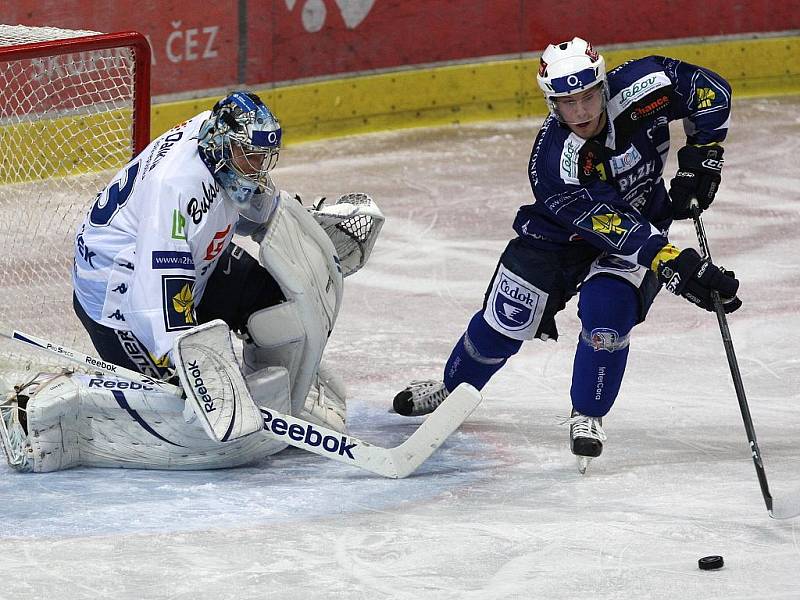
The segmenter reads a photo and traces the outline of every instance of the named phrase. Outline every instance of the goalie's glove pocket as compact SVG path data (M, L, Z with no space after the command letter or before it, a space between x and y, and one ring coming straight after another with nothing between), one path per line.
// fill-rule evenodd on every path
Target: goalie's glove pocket
M696 250L689 248L680 252L677 257L659 264L657 271L658 278L665 285L666 289L709 311L714 311L713 293L718 292L725 313L731 313L741 307L742 303L737 296L739 282L735 277L733 272L726 271L718 267L708 260L700 257Z

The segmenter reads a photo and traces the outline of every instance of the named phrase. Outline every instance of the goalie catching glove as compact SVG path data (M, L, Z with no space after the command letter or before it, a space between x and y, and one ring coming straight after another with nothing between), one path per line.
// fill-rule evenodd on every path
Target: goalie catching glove
M686 145L678 151L677 157L679 166L675 176L670 182L669 194L672 200L673 208L673 216L675 220L687 219L693 216L693 201L696 197L700 212L708 208L713 201L721 180L721 170L724 162L723 157L723 148L718 144L710 144L703 146Z
M324 206L324 198L320 199L309 212L330 238L334 245L339 259L343 277L351 275L360 269L367 261L385 220L381 211L369 194L354 192L340 196L335 204Z
M728 272L714 265L710 260L701 258L697 251L691 248L680 251L669 243L658 254L653 262L653 269L666 289L709 311L715 311L713 293L718 292L725 313L732 313L743 304L737 295L739 283L732 272Z

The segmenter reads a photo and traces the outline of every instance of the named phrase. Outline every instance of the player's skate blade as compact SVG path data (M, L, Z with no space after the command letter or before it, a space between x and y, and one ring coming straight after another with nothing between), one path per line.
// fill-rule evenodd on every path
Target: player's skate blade
M576 459L578 471L581 475L585 475L587 468L593 457L583 456L575 456Z

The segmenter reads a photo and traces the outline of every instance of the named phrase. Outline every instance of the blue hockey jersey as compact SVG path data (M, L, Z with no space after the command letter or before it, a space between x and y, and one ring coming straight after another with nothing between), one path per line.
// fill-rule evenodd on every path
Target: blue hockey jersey
M669 121L682 119L689 144L705 144L724 141L728 129L731 95L730 87L724 79L712 71L670 58L652 56L624 63L608 74L609 101L607 107L607 124L600 134L588 140L579 137L551 115L545 121L535 141L529 164L529 176L535 203L520 207L514 223L516 233L534 246L554 251L571 244L589 244L601 250L649 268L657 252L667 243L667 232L672 219L671 203L662 176L670 144Z

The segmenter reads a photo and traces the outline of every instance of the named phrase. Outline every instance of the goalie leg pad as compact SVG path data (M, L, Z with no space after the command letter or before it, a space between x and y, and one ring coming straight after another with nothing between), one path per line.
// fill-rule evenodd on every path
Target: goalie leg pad
M80 464L78 417L80 402L78 388L68 375L39 374L33 381L27 383L17 397L8 399L0 409L3 417L3 443L9 463L14 468L23 472L42 472L66 469ZM10 424L15 428L7 435L6 423L9 409L19 412L24 411L26 432L22 427L18 419Z
M284 449L287 445L263 431L223 444L210 439L198 419L188 425L183 418L183 399L125 380L83 375L60 376L46 373L39 384L26 388L27 442L30 458L22 471L45 472L62 470L77 466L150 469L185 470L227 468L252 463ZM283 412L289 409L288 377L284 369L268 369L247 380L248 384L262 401L261 406Z
M346 431L346 400L347 394L345 386L341 379L323 360L306 398L305 403L298 416L300 418L315 424L330 428L341 433Z
M263 422L259 409L252 400L245 381L238 367L232 345L228 326L221 320L215 320L191 329L179 336L174 343L173 358L177 372L190 405L211 439L224 442L243 437L263 428Z
M271 366L279 366L285 368L289 374L290 381L295 381L303 360L306 342L306 332L294 301L290 301L256 312L249 318L247 328L252 341L245 343L243 350L243 365L245 373L249 374Z
M297 414L303 406L315 376L329 335L333 328L342 299L342 277L332 242L310 214L295 200L281 192L280 203L270 220L260 245L259 256L261 263L272 275L280 286L287 300L284 304L257 312L248 320L248 330L256 346L270 349L256 362L249 361L249 369L261 366L284 366L289 370L291 382L292 414ZM280 339L285 341L285 348L281 349ZM274 354L283 354L283 358L274 358ZM255 359L255 351L249 357Z

